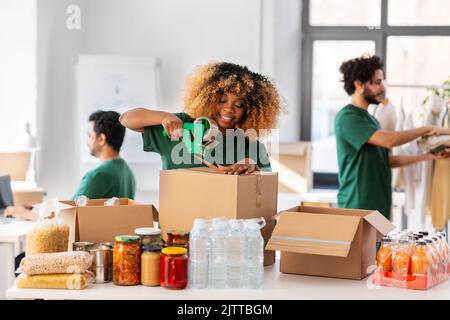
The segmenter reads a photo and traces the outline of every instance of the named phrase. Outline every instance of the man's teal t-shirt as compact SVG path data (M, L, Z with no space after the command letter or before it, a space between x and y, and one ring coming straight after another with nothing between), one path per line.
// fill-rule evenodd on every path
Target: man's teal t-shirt
M388 149L367 143L368 140L376 131L381 129L378 121L365 110L350 104L340 110L335 117L335 129L339 171L339 180L340 186L338 196L338 205L342 208L377 210L389 219L390 215L392 199L391 176L391 170L389 164L389 153Z
M86 173L83 178L78 189L73 196L72 200L79 196L83 195L90 199L95 199L110 198L114 197L134 199L135 195L135 177L128 165L122 158L115 159L106 161L94 169Z

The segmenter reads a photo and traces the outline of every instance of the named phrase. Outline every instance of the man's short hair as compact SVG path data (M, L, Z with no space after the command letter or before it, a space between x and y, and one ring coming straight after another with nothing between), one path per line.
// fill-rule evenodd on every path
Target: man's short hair
M378 70L383 69L384 64L380 57L375 55L373 56L363 56L359 58L355 58L342 63L339 69L343 75L343 79L341 80L344 84L344 88L346 92L350 95L354 93L356 89L353 82L358 80L362 83L365 83L371 80L374 74Z
M121 148L124 139L125 133L125 127L123 127L119 121L120 113L113 111L105 111L99 110L89 115L89 121L94 123L94 131L98 137L102 132L106 138L106 143L110 146L115 150L119 152Z

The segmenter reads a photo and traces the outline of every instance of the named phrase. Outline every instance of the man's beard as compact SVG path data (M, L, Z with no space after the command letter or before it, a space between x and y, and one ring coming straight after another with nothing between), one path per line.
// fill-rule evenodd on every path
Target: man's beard
M92 149L94 148L90 149L90 155L96 157L97 157L97 155L94 149Z
M363 98L368 102L366 103L373 104L378 104L382 102L384 98L384 94L383 92L381 100L379 100L375 97L378 97L372 93L369 89L365 88L364 89L363 94Z

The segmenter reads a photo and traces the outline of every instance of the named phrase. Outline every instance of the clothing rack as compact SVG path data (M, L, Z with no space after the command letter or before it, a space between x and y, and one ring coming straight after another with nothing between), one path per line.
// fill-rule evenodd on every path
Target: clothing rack
M402 84L387 84L386 87L393 88L416 88L421 89L419 88L432 89L450 89L450 85L420 85Z
M391 88L398 88L419 89L441 89L448 90L450 89L450 85L424 85L404 84L386 84L386 87ZM408 221L408 217L406 213L403 208L402 219L402 229L407 229ZM449 236L449 228L450 226L447 221L445 228L447 238L447 242L449 242L450 237Z

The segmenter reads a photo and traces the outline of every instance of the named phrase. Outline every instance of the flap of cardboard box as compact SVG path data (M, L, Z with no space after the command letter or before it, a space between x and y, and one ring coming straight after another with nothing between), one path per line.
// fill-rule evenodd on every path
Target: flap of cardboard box
M268 243L266 249L308 254L322 255L342 257L347 257L360 222L362 218L355 216L349 216L326 214L319 214L300 212L284 212L280 214L278 222Z
M362 218L365 220L373 226L379 232L383 235L386 235L391 231L395 229L395 226L387 219L380 213L378 211L374 211L369 214L366 215Z
M61 212L61 216L70 227L74 235L72 239L76 239L73 241L88 241L97 243L102 242L112 242L115 236L122 234L134 234L135 228L142 227L153 227L153 218L158 212L152 204L142 204L131 199L121 198L119 206L104 206L105 199L97 199L89 200L87 206L77 207L73 207L72 211L65 210ZM74 201L61 201L63 204L74 205Z

